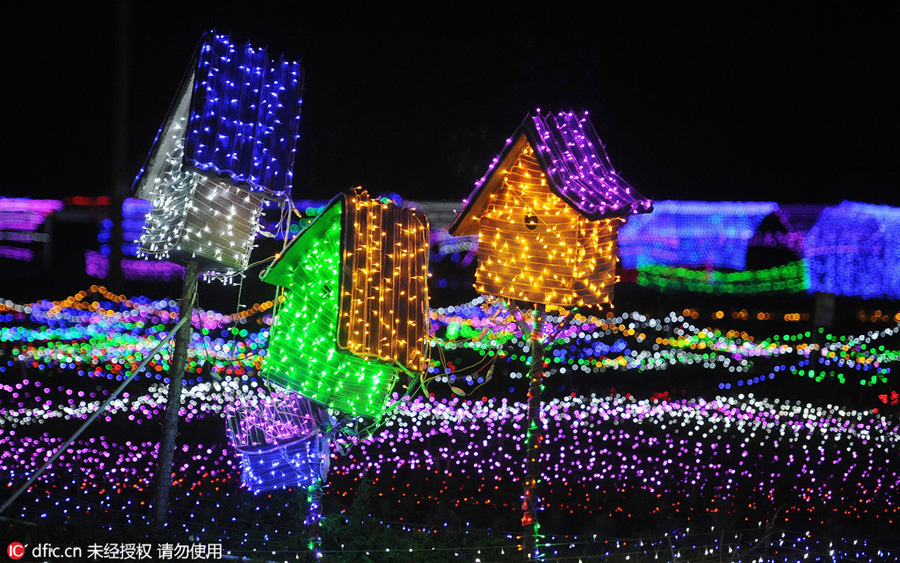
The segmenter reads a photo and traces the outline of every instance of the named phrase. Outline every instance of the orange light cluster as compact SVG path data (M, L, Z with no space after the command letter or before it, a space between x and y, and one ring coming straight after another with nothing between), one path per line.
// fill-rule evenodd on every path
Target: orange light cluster
M480 292L518 300L566 306L601 304L611 302L615 280L617 230L625 221L621 218L588 220L551 191L533 149L523 135L514 148L510 165L496 173L497 187L493 189L478 221L479 247L478 253L479 263L476 273L476 289Z
M427 220L423 214L408 207L397 205L390 200L370 199L365 192L357 191L345 199L345 227L342 233L343 262L341 288L341 318L339 328L339 345L361 356L373 356L399 364L416 373L426 369L425 344L427 329L428 296L427 292L429 231Z

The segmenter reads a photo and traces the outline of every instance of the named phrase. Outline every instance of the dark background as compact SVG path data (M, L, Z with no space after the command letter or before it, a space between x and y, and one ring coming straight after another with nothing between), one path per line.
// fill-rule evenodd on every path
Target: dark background
M617 170L640 192L655 199L758 200L833 203L846 199L900 206L896 87L899 64L895 42L898 8L874 3L859 7L825 3L773 8L760 3L672 4L641 3L548 4L537 9L452 5L329 4L328 10L310 2L41 2L18 6L4 14L4 149L0 195L50 197L109 195L116 180L129 184L142 164L202 32L213 29L303 62L306 87L293 193L294 199L325 198L358 184L373 193L395 192L410 199L463 199L530 109L587 108ZM116 100L119 12L127 4L127 115L117 118ZM118 169L115 164L115 146L124 148ZM116 124L124 125L122 141L115 140Z

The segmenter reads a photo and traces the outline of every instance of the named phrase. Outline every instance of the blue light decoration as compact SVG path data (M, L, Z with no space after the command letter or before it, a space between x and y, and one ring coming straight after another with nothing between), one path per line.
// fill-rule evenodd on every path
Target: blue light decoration
M266 50L232 43L228 36L208 33L203 38L169 115L158 134L146 163L135 180L135 196L153 202L141 236L139 255L182 262L197 261L202 271L220 273L227 277L246 268L256 234L264 200L282 200L290 197L303 88L301 67L298 62L269 59Z
M327 474L329 455L328 441L316 435L311 435L278 446L241 450L242 482L252 491L257 493L294 487L305 488L315 484Z
M134 198L126 198L122 205L122 256L138 256L138 242L142 233L146 214L150 212L152 205L145 200ZM105 220L102 225L101 234L97 237L107 244L111 239L111 221ZM101 253L108 255L104 252L101 244ZM105 236L106 241L102 240Z
M687 267L725 268L742 271L746 268L747 250L763 219L777 211L777 204L772 202L733 202L679 201L655 201L653 214L634 215L619 231L619 252L623 267L632 269L655 265Z
M309 487L325 480L330 462L330 437L331 419L322 408L300 395L278 388L266 397L246 396L226 407L229 440L232 446L240 452L243 484L256 493L292 487Z
M277 61L270 60L265 49L235 45L228 36L210 32L204 35L192 65L193 70L182 85L175 106L157 135L147 162L136 179L135 185L139 190L147 182L155 179L155 173L174 145L181 144L184 163L193 168L227 176L237 185L246 184L251 191L259 191L264 188L279 196L289 195L292 184L292 171L297 142L303 87L302 70L299 63L281 58Z
M265 49L254 49L251 45L235 46L226 36L209 34L205 37L198 56L190 116L185 137L185 161L202 170L229 175L235 184L247 183L251 186L262 186L280 196L290 194L303 90L300 64L282 59L271 61Z
M122 206L122 238L121 251L124 256L137 256L138 250L138 241L143 230L145 216L152 210L152 203L143 199L127 198ZM111 248L110 244L113 239L114 222L111 218L107 217L99 221L97 239L100 244L99 249L99 254L105 257L111 256Z
M900 208L848 201L823 210L818 220L808 233L804 245L804 256L811 292L824 292L839 295L867 298L900 298Z

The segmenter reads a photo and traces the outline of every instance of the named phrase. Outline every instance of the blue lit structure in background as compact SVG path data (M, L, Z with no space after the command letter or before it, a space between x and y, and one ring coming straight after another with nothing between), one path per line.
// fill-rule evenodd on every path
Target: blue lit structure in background
M751 240L765 218L778 210L777 204L772 202L730 202L674 201L654 201L654 213L634 216L619 230L619 252L623 267L635 269L653 265L688 267L727 268L740 271L746 268L747 251Z
M868 298L900 298L900 209L888 206L845 201L840 204L823 210L818 220L808 233L804 245L804 256L811 292L823 292L841 295Z

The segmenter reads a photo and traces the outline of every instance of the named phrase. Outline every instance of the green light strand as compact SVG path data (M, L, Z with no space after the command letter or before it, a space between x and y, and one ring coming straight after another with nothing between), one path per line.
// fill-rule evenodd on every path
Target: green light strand
M725 272L717 270L698 270L685 268L655 265L639 269L637 281L639 285L665 291L686 291L716 294L755 294L781 292L794 293L806 291L809 286L802 260L787 264L767 269L739 272Z

